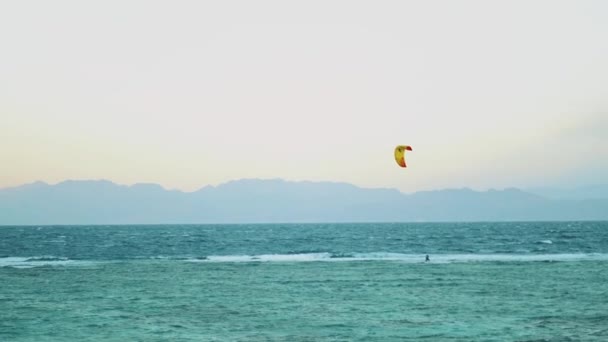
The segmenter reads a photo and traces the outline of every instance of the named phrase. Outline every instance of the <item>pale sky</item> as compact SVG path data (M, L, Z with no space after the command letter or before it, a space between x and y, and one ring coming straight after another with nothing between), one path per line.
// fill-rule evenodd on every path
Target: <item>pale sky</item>
M366 187L394 187L406 192L455 187L489 188L581 185L608 182L608 2L604 1L218 1L5 1L0 4L0 188L39 180L54 183L69 179L106 179L122 184L153 181L169 189L192 190L241 178L283 178L288 180L343 181ZM392 156L396 144L411 144L407 169L399 169Z

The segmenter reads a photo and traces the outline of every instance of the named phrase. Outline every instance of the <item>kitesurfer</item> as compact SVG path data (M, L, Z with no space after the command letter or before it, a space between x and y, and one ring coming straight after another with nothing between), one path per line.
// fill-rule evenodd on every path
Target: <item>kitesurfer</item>
M425 262L430 262L430 259L428 253L425 258Z

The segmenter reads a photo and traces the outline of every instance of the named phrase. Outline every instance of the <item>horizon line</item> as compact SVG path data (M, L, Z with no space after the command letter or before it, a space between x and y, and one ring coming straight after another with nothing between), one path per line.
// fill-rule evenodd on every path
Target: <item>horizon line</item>
M472 224L495 223L564 223L587 222L608 222L608 220L596 219L560 220L554 220L540 219L538 220L443 220L415 221L297 221L275 222L212 222L190 223L108 223L104 224L98 223L72 223L66 224L56 223L34 224L0 224L0 228L11 227L53 227L57 226L68 227L93 226L95 227L110 226L190 226L213 225L280 225L337 224L341 225L356 224L450 224Z

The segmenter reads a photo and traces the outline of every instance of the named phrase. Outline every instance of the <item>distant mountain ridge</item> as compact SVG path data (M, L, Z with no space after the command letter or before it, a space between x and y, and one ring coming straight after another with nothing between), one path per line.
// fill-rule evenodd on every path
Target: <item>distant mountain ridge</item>
M603 185L599 184L597 185L593 185L575 188L561 188L543 187L526 189L526 191L551 199L562 199L579 200L600 199L604 199L608 198L608 184Z
M575 197L558 199L513 188L501 190L475 191L467 188L427 191L405 194L395 189L379 188L361 188L348 183L303 181L295 182L278 179L242 179L215 186L208 186L193 192L167 190L156 184L119 185L106 180L88 181L65 181L54 185L38 182L0 190L0 225L39 224L151 224L174 223L261 223L284 222L388 222L411 221L525 221L548 220L608 220L608 195L602 198L601 191L590 192L596 195L590 198Z

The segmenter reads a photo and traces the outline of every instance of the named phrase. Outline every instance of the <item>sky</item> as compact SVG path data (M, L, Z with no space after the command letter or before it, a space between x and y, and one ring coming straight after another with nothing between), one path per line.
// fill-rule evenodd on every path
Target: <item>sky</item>
M288 180L339 181L366 187L391 187L407 192L432 189L468 187L479 189L512 187L567 186L608 183L608 2L602 1L214 1L111 1L95 2L71 1L7 1L0 3L0 188L38 181L55 183L68 179L106 179L122 184L153 182L166 188L190 191L240 178L282 178ZM410 144L414 150L406 155L408 169L399 168L392 157L397 144Z

